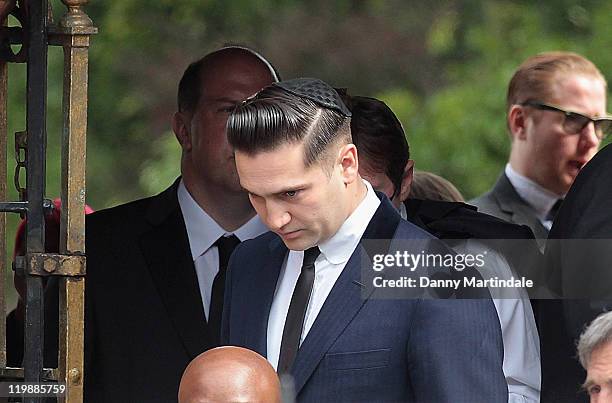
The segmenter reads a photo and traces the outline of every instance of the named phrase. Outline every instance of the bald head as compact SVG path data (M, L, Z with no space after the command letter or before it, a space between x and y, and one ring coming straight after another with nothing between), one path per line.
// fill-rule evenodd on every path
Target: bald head
M250 350L239 347L227 346L213 349L199 355L188 365L183 374L180 385L178 399L180 403L247 402L263 402L280 403L280 383L275 371L265 358Z
M173 131L182 149L181 164L182 179L191 196L218 224L228 231L233 231L241 226L255 215L247 195L240 186L234 160L233 151L227 142L226 127L228 114L241 102L275 81L276 74L270 64L256 52L243 47L226 47L211 53L190 65L186 70L179 84L178 97L178 111L172 117Z
M243 75L252 75L250 81L265 80L269 83L278 81L278 75L275 69L263 56L251 49L237 46L228 46L210 53L188 66L179 84L178 95L178 110L182 112L191 112L195 110L200 99L206 91L206 81L215 80L222 75L226 76L235 71ZM249 76L244 78L248 80Z

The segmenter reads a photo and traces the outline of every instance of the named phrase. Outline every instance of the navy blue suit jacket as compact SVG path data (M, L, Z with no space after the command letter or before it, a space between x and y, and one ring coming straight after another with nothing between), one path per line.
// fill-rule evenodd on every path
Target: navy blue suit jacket
M500 327L491 299L456 300L410 299L376 299L376 290L365 291L361 274L361 252L369 252L361 241L334 286L300 348L291 371L295 381L295 391L299 402L384 401L428 402L507 402L507 389L502 369L503 351ZM230 262L226 285L222 338L223 344L243 346L266 356L268 319L280 270L288 250L280 238L271 232L244 243L235 250ZM427 243L437 241L429 234L402 219L385 197L361 239L418 239Z

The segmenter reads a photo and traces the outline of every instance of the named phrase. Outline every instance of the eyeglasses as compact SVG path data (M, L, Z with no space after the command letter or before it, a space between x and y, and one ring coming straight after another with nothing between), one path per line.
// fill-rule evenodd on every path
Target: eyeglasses
M563 124L563 129L570 134L578 134L591 122L593 122L595 130L595 134L600 141L612 132L612 117L602 117L592 118L577 112L567 111L558 107L535 101L529 101L519 104L523 106L530 106L542 110L548 110L563 113L565 117Z

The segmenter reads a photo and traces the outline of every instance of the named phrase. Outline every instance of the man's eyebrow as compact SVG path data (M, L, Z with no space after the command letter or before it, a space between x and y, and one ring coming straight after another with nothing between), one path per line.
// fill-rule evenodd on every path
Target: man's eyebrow
M588 379L582 384L581 388L586 391L588 391L589 388L595 384L594 380L590 379Z
M243 185L241 183L240 185L242 189L243 190L249 194L252 195L260 197L262 196L250 190Z
M284 188L277 192L273 193L274 194L278 195L283 194L289 192L301 190L307 187L305 184L298 184L296 185L290 186L286 188Z
M242 189L248 193L255 196L262 197L270 195L281 195L288 192L301 190L306 188L308 186L305 184L299 184L280 189L280 190L268 193L269 194L265 195L258 194L253 191L251 191L245 187L241 184Z

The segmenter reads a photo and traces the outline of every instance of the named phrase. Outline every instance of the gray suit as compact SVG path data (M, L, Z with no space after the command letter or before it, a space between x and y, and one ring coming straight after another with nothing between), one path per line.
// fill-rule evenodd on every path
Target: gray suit
M545 228L537 217L534 208L520 197L516 190L509 180L505 173L502 173L493 188L488 192L479 197L468 202L478 207L478 211L489 214L513 223L529 226L534 233L542 250L549 231Z

